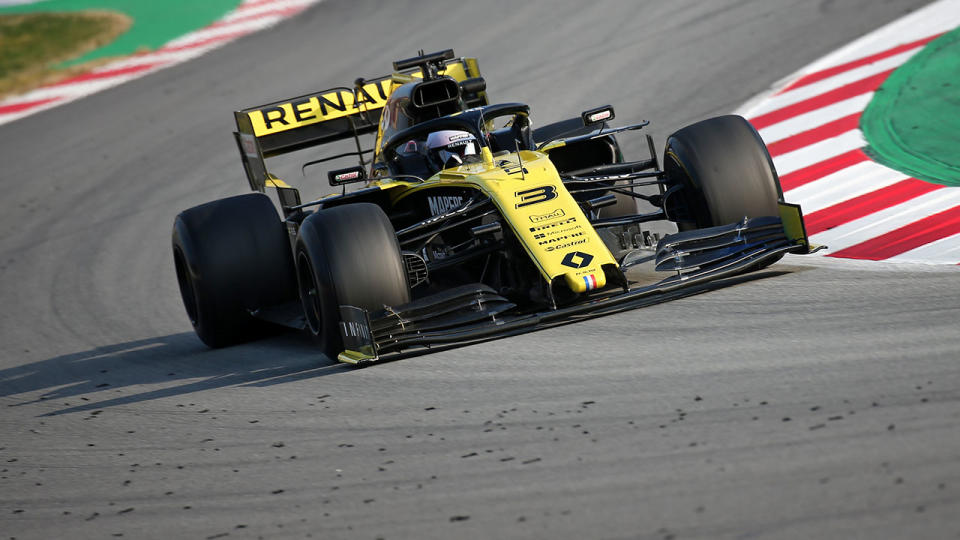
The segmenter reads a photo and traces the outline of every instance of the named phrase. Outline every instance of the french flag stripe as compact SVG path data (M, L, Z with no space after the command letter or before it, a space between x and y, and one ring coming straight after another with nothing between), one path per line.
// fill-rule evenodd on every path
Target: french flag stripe
M583 278L585 282L587 290L592 290L596 288L596 281L595 276L592 274Z

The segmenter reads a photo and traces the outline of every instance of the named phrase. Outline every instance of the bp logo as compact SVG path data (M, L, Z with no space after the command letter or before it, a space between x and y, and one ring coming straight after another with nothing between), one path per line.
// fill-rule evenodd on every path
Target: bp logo
M566 266L577 269L588 266L593 261L593 256L589 254L577 251L566 253L561 263Z

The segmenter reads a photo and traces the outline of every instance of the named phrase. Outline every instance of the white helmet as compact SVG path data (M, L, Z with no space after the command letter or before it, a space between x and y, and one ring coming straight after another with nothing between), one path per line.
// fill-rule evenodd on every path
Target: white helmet
M453 167L471 161L467 156L477 156L479 149L477 139L471 134L465 131L453 130L443 130L428 134L426 142L427 152L430 159L434 161L441 168Z

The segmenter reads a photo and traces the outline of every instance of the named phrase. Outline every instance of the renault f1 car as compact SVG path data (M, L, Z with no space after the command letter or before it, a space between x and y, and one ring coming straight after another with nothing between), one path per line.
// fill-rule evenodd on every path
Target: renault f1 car
M302 329L314 336L322 352L345 363L364 364L434 346L469 343L618 312L687 294L704 284L768 266L787 253L810 253L800 208L784 202L775 168L758 133L740 116L721 116L686 126L668 137L661 163L648 134L649 157L625 161L616 137L646 127L646 122L612 128L615 111L610 105L591 109L576 117L534 129L529 106L519 103L490 104L476 58L458 58L448 50L394 62L392 75L235 112L237 145L252 193L218 200L185 210L175 218L172 240L176 272L185 309L199 338L213 348L258 338L276 325ZM335 159L357 159L359 165L327 171L328 182L342 191L303 203L300 192L266 170L266 159L351 138L357 150L308 161L303 167L313 167ZM657 235L648 224L665 220L675 222L678 233ZM372 136L372 148L364 149L361 140ZM351 192L345 185L363 183Z

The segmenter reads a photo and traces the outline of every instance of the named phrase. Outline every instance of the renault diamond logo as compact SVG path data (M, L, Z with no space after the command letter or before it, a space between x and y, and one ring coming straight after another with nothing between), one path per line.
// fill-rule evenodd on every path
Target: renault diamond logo
M566 254L561 263L566 266L577 269L588 266L593 261L593 256L589 254L577 251Z

